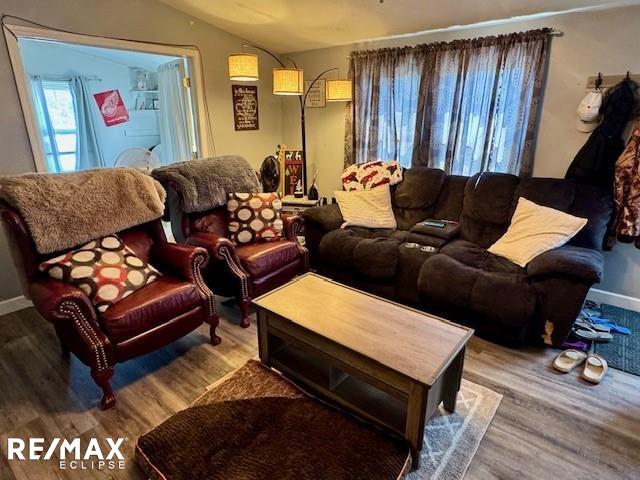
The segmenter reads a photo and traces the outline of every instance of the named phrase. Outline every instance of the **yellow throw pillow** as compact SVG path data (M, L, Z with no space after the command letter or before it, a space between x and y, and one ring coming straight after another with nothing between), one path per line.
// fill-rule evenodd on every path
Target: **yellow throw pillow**
M555 209L539 205L520 196L508 230L487 250L496 255L504 257L524 268L535 257L549 250L562 246L577 234L587 224L587 219L576 217Z
M350 226L357 226L371 228L388 228L395 229L397 225L392 208L390 190L390 186L386 184L370 190L335 191L334 194L344 220L341 229Z

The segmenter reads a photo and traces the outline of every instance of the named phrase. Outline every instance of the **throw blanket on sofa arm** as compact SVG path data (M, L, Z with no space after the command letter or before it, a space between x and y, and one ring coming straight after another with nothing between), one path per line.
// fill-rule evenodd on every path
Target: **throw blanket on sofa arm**
M57 252L160 218L164 210L165 191L161 185L149 176L129 168L109 168L59 174L31 174L0 177L0 197L20 214L29 229L37 251L42 254Z
M228 155L177 163L156 169L152 172L152 176L166 187L173 189L181 197L184 213L190 213L206 211L226 204L230 193L238 192L255 193L261 192L262 188L255 172L243 157L232 155Z

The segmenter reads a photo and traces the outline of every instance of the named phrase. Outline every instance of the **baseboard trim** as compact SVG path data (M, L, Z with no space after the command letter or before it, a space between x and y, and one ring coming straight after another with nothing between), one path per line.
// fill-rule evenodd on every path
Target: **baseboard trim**
M591 300L597 303L604 303L626 309L640 312L640 298L633 297L602 290L592 288L587 295L587 299Z
M32 302L22 295L16 297L0 301L0 316L15 312L33 306Z

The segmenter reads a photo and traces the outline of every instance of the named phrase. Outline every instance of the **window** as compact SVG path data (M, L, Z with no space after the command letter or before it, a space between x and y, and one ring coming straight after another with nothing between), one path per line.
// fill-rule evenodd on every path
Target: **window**
M77 152L77 142L78 132L74 101L70 83L66 81L43 81L42 86L44 94L44 102L50 121L52 131L45 137L44 141L47 158L49 164L53 163L53 158L57 156L61 171L72 171L76 169Z

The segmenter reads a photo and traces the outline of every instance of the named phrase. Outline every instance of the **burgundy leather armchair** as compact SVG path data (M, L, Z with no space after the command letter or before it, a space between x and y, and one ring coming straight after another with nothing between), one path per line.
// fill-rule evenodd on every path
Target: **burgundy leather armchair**
M204 281L201 272L210 259L205 249L194 246L167 243L160 219L117 233L126 245L138 256L152 265L162 273L161 277L114 304L104 312L97 311L87 296L78 288L51 278L38 270L39 262L60 254L40 255L21 216L5 204L0 204L0 213L20 277L25 295L32 300L37 311L54 326L65 357L71 352L91 368L91 376L103 392L102 408L111 408L116 402L110 383L115 364L147 353L162 347L187 334L205 322L209 324L211 344L217 345L221 341L215 332L218 322L213 294Z
M241 327L246 328L250 323L248 318L251 299L263 294L287 282L302 273L308 271L308 250L297 242L297 238L303 226L303 219L297 216L283 217L284 229L284 238L278 241L260 242L244 245L236 245L227 238L227 214L226 207L220 207L204 212L186 214L181 210L179 197L171 188L167 188L168 198L168 209L174 235L177 241L206 248L211 256L211 261L205 273L205 279L209 285L217 294L237 298L242 314Z

